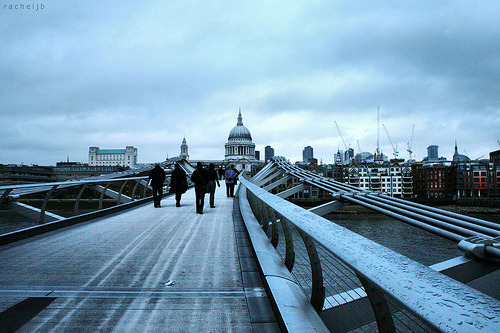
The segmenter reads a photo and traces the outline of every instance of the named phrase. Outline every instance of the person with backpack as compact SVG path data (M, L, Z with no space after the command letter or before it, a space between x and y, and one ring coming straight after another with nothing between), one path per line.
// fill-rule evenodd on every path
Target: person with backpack
M227 197L234 197L234 189L237 179L238 174L239 174L235 169L234 165L230 165L232 166L225 172L226 190Z

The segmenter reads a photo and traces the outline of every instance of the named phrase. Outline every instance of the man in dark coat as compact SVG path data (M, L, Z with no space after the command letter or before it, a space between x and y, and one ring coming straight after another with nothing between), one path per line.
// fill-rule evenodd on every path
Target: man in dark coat
M207 172L203 167L202 163L198 161L196 170L192 173L191 180L195 183L196 205L196 212L199 214L203 214L204 200L205 193L208 181L208 177Z
M188 186L187 183L186 175L185 171L181 169L179 164L176 163L174 170L172 171L171 178L171 185L170 192L175 194L176 203L176 207L181 207L180 202L182 194L186 192Z
M222 180L224 179L224 175L225 171L221 165L218 170L219 179Z
M154 207L157 208L161 207L160 204L162 198L163 192L163 186L165 179L165 173L163 169L161 168L159 163L158 162L152 170L151 170L148 181L151 181L151 185L153 189L153 195Z

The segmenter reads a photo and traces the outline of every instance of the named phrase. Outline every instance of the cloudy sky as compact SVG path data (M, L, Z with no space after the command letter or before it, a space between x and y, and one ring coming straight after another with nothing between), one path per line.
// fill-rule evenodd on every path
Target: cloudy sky
M88 147L121 148L131 144L139 149L139 162L155 162L179 154L183 135L187 140L191 159L222 159L229 131L236 125L238 109L242 109L244 125L251 131L256 148L263 154L265 145L271 145L276 153L293 161L302 159L302 148L311 144L316 158L330 164L338 148L345 149L334 122L338 123L347 145L373 153L377 142L377 107L380 107L380 123L385 125L403 158L408 158L407 146L414 123L413 150L418 160L426 156L428 145L439 145L439 155L451 158L456 139L461 153L476 159L500 148L500 128L500 1L480 1L203 1L178 0L164 1L33 1L39 10L8 8L23 2L1 0L0 16L0 162L50 165L67 160L88 162ZM383 152L391 156L393 150L380 124L380 146Z

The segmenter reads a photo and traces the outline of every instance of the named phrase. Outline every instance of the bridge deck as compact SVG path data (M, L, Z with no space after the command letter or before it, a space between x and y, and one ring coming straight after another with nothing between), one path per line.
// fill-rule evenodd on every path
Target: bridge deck
M98 330L137 331L214 332L227 331L250 332L254 330L265 331L277 331L277 326L263 288L242 226L233 222L233 199L226 198L222 187L216 191L216 209L208 208L208 195L205 201L205 215L195 214L194 191L190 190L182 197L182 207L176 208L173 197L164 198L162 208L154 209L152 203L122 213L80 224L0 247L0 323L26 331L94 331ZM176 282L172 285L166 285L169 280Z

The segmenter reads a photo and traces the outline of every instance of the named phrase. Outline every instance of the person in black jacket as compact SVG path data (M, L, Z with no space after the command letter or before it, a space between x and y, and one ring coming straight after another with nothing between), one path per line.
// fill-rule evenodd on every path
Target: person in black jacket
M207 172L208 176L208 187L210 191L210 206L211 208L215 208L215 204L214 203L216 184L220 187L220 183L219 183L217 171L215 170L214 165L215 164L211 163L210 162L209 167Z
M157 208L161 207L160 203L162 198L163 192L163 186L165 179L165 173L163 169L161 168L159 163L157 163L153 169L151 171L149 177L148 182L151 181L151 185L153 189L153 195L154 207Z
M196 212L199 214L203 214L204 200L205 192L207 187L208 179L207 171L203 167L202 163L198 161L197 167L191 176L191 180L195 183L196 205Z
M179 164L177 162L173 171L172 170L171 179L171 183L170 192L175 194L176 203L176 207L181 207L180 202L182 194L185 193L188 187L185 171L181 169Z

